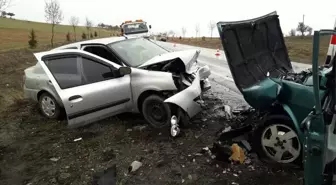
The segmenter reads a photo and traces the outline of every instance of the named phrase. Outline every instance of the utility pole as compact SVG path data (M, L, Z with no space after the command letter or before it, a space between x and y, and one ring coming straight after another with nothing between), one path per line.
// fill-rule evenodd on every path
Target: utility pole
M304 23L304 19L305 15L303 13L303 25Z

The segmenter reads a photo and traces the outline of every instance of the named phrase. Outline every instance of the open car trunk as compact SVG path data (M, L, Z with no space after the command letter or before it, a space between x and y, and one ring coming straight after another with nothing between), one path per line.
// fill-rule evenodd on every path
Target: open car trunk
M231 22L218 22L217 24L221 40L232 75L239 90L250 87L265 79L269 71L271 77L277 78L288 72L292 71L292 67L284 40L278 16L275 11L271 13L257 18L248 20Z

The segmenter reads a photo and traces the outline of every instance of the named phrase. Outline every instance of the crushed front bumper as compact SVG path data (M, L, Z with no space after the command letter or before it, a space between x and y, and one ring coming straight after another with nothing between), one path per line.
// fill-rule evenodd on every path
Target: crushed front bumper
M169 103L175 104L181 108L188 114L189 118L191 118L201 111L201 105L200 105L194 100L198 97L205 91L210 89L211 85L208 79L211 73L209 67L207 66L203 66L198 69L195 74L195 77L193 81L189 87L178 93L165 100L164 102Z

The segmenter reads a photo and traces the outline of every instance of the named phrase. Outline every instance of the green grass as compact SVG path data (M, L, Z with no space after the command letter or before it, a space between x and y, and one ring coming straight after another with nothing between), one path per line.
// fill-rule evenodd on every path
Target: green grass
M36 30L36 31L51 32L51 25L47 23L29 21L12 19L6 18L0 18L0 28L5 28L20 29L28 31L32 29L32 28ZM55 30L55 32L60 33L74 32L72 26L68 25L56 25ZM96 31L101 31L101 34L108 36L112 32L109 30L98 28L92 28L93 32ZM79 26L76 28L78 31L78 33L86 32L87 31L85 27L83 26Z
M0 42L1 40L0 50L8 50L15 49L24 48L28 47L28 36L31 29L33 29L36 31L37 39L39 44L49 44L51 36L51 25L47 23L36 22L30 21L20 20L5 18L0 18ZM69 25L56 25L55 30L55 43L65 42L66 38L66 34L69 32L73 41L75 37L73 33L73 27ZM90 29L93 36L95 31L98 33L98 37L107 37L116 35L118 32L110 30L95 27ZM77 40L81 40L82 33L87 33L86 27L82 26L78 26L76 29Z

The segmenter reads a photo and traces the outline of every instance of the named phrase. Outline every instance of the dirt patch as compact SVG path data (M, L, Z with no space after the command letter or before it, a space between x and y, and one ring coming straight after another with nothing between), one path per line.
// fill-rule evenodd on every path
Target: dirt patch
M41 116L35 103L27 101L21 99L22 89L22 70L35 63L30 50L16 50L11 52L1 53L0 74L2 81L0 85L1 98L0 125L0 184L4 185L23 184L73 184L78 185L91 184L94 173L117 164L117 185L134 184L142 185L155 184L211 184L231 184L235 182L241 184L300 184L301 172L294 170L286 170L279 168L270 167L253 157L250 165L233 165L212 160L206 156L195 155L205 146L211 146L217 137L215 133L222 128L236 123L227 121L220 116L210 116L214 114L221 115L219 106L223 103L231 102L234 107L237 101L222 101L227 98L228 92L221 94L208 92L204 98L206 104L202 113L192 120L193 124L189 128L183 129L181 135L176 138L170 138L168 130L160 130L150 129L140 115L125 114L107 119L78 129L68 129L64 120L49 120ZM136 173L131 175L127 174L129 164L133 161L143 158L143 165ZM82 140L75 141L78 137Z
M230 184L234 182L241 184L299 184L301 176L300 172L294 170L288 171L278 168L271 168L252 157L252 163L248 165L233 165L217 161L213 161L207 156L196 156L204 146L211 146L216 138L216 132L221 128L234 123L225 122L216 117L204 119L204 115L208 115L210 109L222 101L207 95L205 99L208 109L195 118L191 127L184 129L180 137L172 139L165 130L156 130L146 127L140 131L134 127L146 124L140 116L127 114L101 121L80 129L67 129L64 121L51 121L41 117L34 103L22 101L9 107L9 115L2 119L0 127L0 134L2 139L0 143L0 154L1 184L90 184L93 174L116 164L118 184L174 184L178 183L193 184ZM144 165L134 175L127 175L127 168L132 161L140 159L142 156ZM76 138L83 138L75 143ZM263 178L266 174L270 178Z

